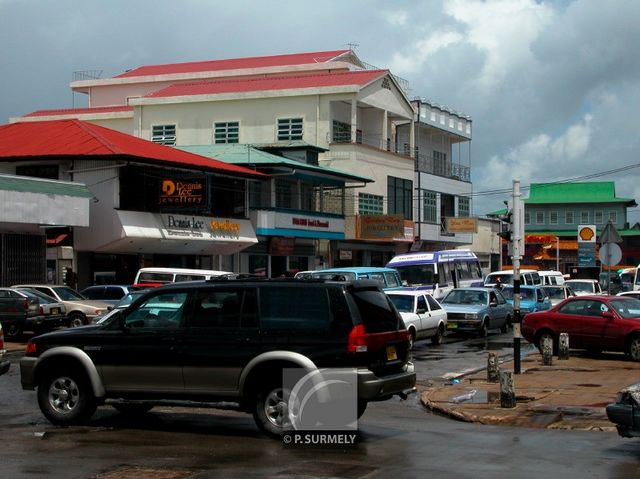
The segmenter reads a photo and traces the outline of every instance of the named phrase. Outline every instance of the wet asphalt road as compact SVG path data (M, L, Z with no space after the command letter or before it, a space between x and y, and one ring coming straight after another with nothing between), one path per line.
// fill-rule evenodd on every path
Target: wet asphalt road
M286 448L278 441L266 438L257 429L249 415L228 411L200 409L156 408L149 414L127 420L109 407L100 408L88 426L73 428L55 428L45 420L37 407L35 392L20 390L17 354L12 354L13 363L9 373L0 377L0 478L104 478L108 479L137 478L169 479L178 478L376 478L507 477L526 478L552 477L567 478L640 478L640 441L620 438L615 433L559 431L478 425L458 422L431 414L423 409L415 396L405 401L396 400L370 405L360 422L360 442L355 446L337 449L316 449ZM508 356L513 352L510 333L504 335L492 334L488 340L447 337L444 345L435 347L426 342L419 342L414 353L419 382L443 381L464 370L485 367L487 347Z

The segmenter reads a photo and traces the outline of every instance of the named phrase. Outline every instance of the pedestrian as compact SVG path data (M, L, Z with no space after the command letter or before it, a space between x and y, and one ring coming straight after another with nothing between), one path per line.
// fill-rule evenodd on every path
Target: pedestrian
M77 274L75 273L71 267L66 267L65 278L64 277L65 283L66 285L75 290L77 287Z
M501 277L497 277L495 287L497 288L495 289L501 290L503 286L502 282Z

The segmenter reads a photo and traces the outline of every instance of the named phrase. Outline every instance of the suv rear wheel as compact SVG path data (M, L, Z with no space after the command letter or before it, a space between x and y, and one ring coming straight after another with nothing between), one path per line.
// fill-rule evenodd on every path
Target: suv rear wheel
M276 381L271 381L265 386L261 388L254 403L253 414L254 420L259 428L268 435L276 437L282 436L286 428L290 426L288 405L289 391Z
M93 415L96 409L96 400L86 375L76 368L58 368L44 375L38 386L37 396L39 405L42 412L51 423L63 426L81 424Z

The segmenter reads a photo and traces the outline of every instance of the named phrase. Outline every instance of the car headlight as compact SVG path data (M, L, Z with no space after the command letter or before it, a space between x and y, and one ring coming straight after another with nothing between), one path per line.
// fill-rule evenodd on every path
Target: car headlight
M469 320L476 320L477 318L477 314L475 313L466 313L464 317Z

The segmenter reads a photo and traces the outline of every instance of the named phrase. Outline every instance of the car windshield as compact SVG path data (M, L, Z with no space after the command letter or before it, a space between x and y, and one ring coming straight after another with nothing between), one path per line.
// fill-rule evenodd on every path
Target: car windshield
M423 265L419 265L397 266L395 267L398 271L402 280L408 284L417 286L422 285L430 285L434 283L435 273L433 264L425 264Z
M565 289L560 287L546 287L544 288L550 298L555 299L564 299L565 297Z
M414 297L409 295L389 294L389 297L396 308L399 312L412 313L413 311Z
M593 283L587 282L567 282L567 283L574 291L579 292L585 292L590 293L594 292Z
M486 276L484 283L486 285L493 285L497 283L498 277L503 285L513 284L513 274L493 273Z
M347 272L319 272L311 274L314 279L321 279L339 281L351 281L356 279L355 273Z
M67 301L85 300L85 298L77 292L72 289L68 287L61 286L59 287L54 287L52 288L62 300Z
M146 292L147 291L134 291L136 292L131 292L126 295L119 301L115 304L114 308L120 309L124 308L130 304L136 299Z
M621 298L610 301L611 308L612 306L620 316L627 319L630 318L640 318L640 300L633 298Z
M523 300L527 300L531 301L535 300L535 290L527 288L520 288L520 298ZM506 300L513 300L513 288L505 288L501 291Z
M29 298L36 299L42 304L48 304L57 302L56 300L46 295L33 290L21 289L20 291L24 294L28 296Z
M441 304L487 304L487 291L465 290L456 290L454 289L447 294L443 300Z

